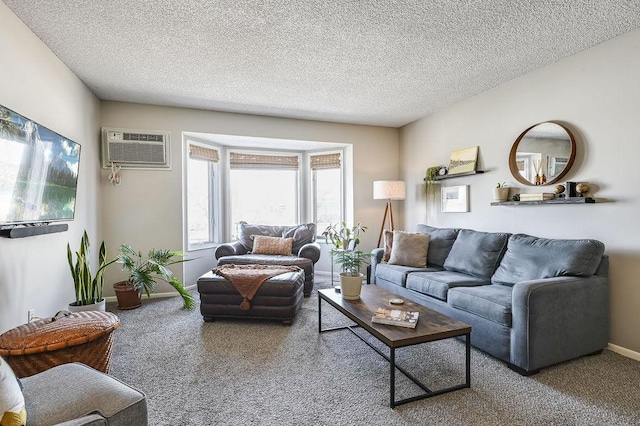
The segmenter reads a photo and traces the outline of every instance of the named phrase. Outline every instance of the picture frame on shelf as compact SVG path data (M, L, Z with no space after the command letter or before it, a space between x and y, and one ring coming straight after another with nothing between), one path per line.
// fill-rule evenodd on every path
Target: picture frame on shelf
M461 173L467 173L475 171L477 166L477 160L479 147L476 146L452 152L448 169L448 174L453 175Z
M456 186L441 187L441 199L442 197L441 211L446 213L465 212L469 212L469 185L460 185Z

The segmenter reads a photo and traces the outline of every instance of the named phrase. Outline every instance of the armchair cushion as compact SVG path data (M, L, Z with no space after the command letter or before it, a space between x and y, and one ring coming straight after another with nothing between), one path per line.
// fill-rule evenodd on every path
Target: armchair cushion
M291 255L293 238L286 238L263 236L258 235L254 237L252 253L257 254Z
M312 223L293 226L263 225L252 224L242 221L238 223L238 242L244 247L246 251L253 251L253 248L255 236L263 236L289 238L293 238L291 254L297 254L300 249L306 244L315 241L316 233L316 225Z

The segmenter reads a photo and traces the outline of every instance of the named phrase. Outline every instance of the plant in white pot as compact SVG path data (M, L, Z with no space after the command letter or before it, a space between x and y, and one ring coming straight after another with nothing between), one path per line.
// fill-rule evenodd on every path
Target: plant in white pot
M74 263L73 255L69 243L67 246L67 258L73 280L76 299L75 302L69 304L69 310L73 312L91 310L105 311L105 299L103 298L104 272L105 268L116 261L117 259L107 261L106 256L106 248L103 240L99 250L99 267L94 277L92 273L90 262L90 244L88 235L85 229L81 240L80 247L76 253L76 259Z
M351 300L355 300L359 299L363 280L363 275L360 271L362 268L372 256L372 253L366 253L358 249L354 250L347 250L333 249L330 253L334 262L341 267L340 280L341 294L344 299Z
M116 259L129 274L129 278L125 281L115 283L114 286L120 309L132 309L140 306L140 297L143 290L150 298L150 293L154 291L158 279L166 282L178 291L183 300L183 309L195 309L195 301L193 295L185 289L182 283L171 271L167 266L187 261L182 252L159 249L151 249L146 256L135 250L129 245L123 244L119 249L119 257Z
M496 186L493 190L493 195L494 201L499 202L503 202L508 200L509 198L509 192L510 188L508 187L507 187L506 183L500 183L498 182Z
M360 223L353 226L348 226L345 221L339 224L331 224L325 229L321 235L326 239L327 244L333 245L336 249L340 249L344 250L353 249L359 244L361 235L368 229Z

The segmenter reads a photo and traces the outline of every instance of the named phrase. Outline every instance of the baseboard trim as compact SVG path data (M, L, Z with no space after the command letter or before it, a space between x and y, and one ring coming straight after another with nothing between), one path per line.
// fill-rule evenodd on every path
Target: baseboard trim
M176 297L181 296L176 292L166 292L164 293L151 293L150 297L147 297L146 293L143 293L142 298L142 300L150 298L161 298ZM107 303L108 302L117 302L117 297L115 296L107 296L109 297L105 297ZM196 286L195 284L190 286L186 286L185 289L189 290L195 288Z
M640 361L640 353L628 349L620 346L609 343L608 345L608 349L619 354L632 359Z

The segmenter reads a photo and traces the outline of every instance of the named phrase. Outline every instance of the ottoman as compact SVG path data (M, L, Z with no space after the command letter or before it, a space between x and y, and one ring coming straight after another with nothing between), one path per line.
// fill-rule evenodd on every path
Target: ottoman
M19 378L31 376L62 364L80 362L104 373L108 373L111 359L113 337L112 333L120 324L118 317L111 312L88 311L71 313L67 311L61 311L53 317L36 321L19 326L0 335L0 356L3 356Z
M270 278L263 283L252 298L249 310L240 309L243 298L231 282L225 278L210 271L199 278L197 282L197 286L200 297L200 308L204 321L213 321L217 318L246 318L279 320L286 325L291 325L294 318L301 307L304 296L304 271L289 272Z
M255 264L264 265L287 265L296 266L304 270L304 297L310 297L314 283L314 263L308 258L294 256L290 256L251 254L244 254L242 255L233 255L221 257L218 261L218 266L229 264L242 265L251 265Z

